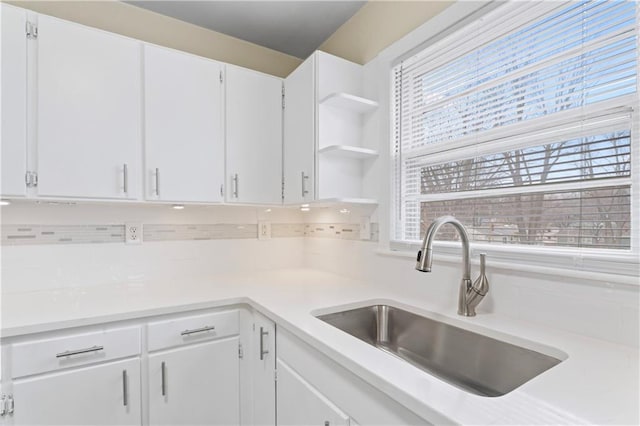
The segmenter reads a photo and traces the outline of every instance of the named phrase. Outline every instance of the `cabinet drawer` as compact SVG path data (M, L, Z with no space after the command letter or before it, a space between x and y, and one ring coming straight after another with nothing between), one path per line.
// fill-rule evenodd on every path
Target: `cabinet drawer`
M12 362L12 377L14 378L46 372L75 366L79 366L132 356L140 354L140 327L127 327L114 329L62 336L54 338L11 344Z
M183 317L174 319L148 323L148 350L150 351L218 338L239 334L239 314L237 310L228 311Z

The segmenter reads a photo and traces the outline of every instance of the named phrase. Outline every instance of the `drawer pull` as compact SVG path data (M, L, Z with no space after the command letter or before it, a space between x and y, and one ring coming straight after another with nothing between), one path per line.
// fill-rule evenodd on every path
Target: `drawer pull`
M191 335L197 333L205 332L213 330L215 330L215 326L203 326L205 327L194 329L188 329L181 332L181 336L186 336Z
M123 404L126 408L128 405L128 380L127 371L126 369L122 371L123 392Z
M56 358L61 358L66 357L83 354L87 353L96 352L104 350L104 346L96 346L98 345L87 348L75 350L67 350L67 351L56 354Z
M161 392L162 396L166 396L166 365L164 361L161 364Z
M260 327L260 360L264 360L264 356L270 353L269 352L269 351L264 349L264 337L269 335L269 331L264 331L264 327Z

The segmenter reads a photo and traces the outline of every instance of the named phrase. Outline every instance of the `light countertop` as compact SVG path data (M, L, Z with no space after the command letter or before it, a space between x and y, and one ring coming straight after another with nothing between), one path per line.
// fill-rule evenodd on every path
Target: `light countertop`
M243 275L230 275L196 279L167 280L163 282L133 282L111 285L2 295L2 338L60 329L234 304L247 303L380 390L427 420L436 412L439 418L462 424L640 424L639 397L639 350L494 314L480 314L472 319L456 316L455 307L445 310L437 305L414 299L397 288L376 286L328 273L307 269L295 269ZM317 319L312 315L372 304L378 302L390 304L464 328L564 359L561 363L506 395L494 398L478 396L456 388Z

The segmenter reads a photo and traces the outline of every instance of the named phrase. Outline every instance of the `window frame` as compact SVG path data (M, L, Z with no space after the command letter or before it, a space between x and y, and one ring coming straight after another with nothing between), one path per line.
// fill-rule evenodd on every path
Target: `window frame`
M631 234L629 250L592 248L528 246L517 244L490 244L472 241L472 254L475 258L480 253L487 253L490 259L517 269L519 265L556 268L560 270L579 271L636 277L640 275L640 58L636 63L636 93L617 98L608 103L620 110L626 110L631 116L631 198ZM388 71L390 160L389 165L389 216L388 239L382 246L401 255L414 255L420 247L420 242L396 239L396 229L403 224L398 219L398 197L397 172L395 164L394 139L395 87L394 70L400 63L418 60L426 49L438 53L428 68L433 69L470 52L494 37L506 34L532 21L524 11L536 11L536 19L571 4L571 1L553 2L522 3L511 1L496 7L468 22L455 24L444 37L437 37L435 41L421 43L390 61ZM502 14L506 27L495 26L493 31L483 33L478 43L461 52L454 48L444 49L444 45L450 45L465 39L486 21L497 8ZM464 157L453 157L451 144L446 147L427 146L420 152L440 158L429 163L438 164L451 159L460 159ZM460 244L456 242L435 241L436 251L446 257L459 256ZM504 126L483 132L482 138L498 138L504 130ZM495 151L515 144L507 142L483 146L483 152ZM560 123L567 121L561 112L539 118L549 124L550 119ZM585 117L609 104L605 101L596 103L594 107L587 106L580 110L586 112ZM636 47L640 53L640 25L635 25ZM530 123L520 128L527 129L541 129L537 123ZM431 200L442 195L421 195L420 199ZM520 187L511 192L524 193L533 191L529 189ZM636 7L636 23L640 22L640 6ZM469 146L459 143L458 151ZM567 114L575 115L575 111L568 110ZM482 196L480 190L476 196ZM574 187L581 187L578 182Z

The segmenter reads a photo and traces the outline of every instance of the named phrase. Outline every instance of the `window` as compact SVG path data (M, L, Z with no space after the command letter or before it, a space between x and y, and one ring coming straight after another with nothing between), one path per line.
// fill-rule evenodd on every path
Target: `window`
M638 215L638 132L638 5L632 1L584 1L567 3L549 2L512 2L499 7L477 21L398 64L392 71L393 214L392 239L395 245L416 243L437 216L454 215L466 225L472 241L489 247L530 248L543 252L558 251L604 254L637 255ZM438 238L453 241L458 234L443 229Z

